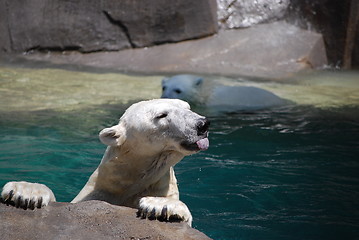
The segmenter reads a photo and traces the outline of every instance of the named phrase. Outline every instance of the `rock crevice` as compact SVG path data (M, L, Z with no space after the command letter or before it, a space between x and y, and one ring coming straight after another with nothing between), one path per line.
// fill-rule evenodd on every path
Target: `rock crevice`
M137 47L135 43L133 42L131 38L130 33L126 25L120 20L118 19L114 20L109 11L103 10L103 12L110 23L114 25L119 27L127 38L128 41L132 48L136 48Z
M125 0L118 1L100 0L57 1L53 0L38 0L20 1L0 0L0 41L1 51L17 53L32 51L60 51L71 50L85 53L103 51L116 51L128 48L146 47L167 42L178 42L189 39L193 39L214 34L218 31L215 0L199 0L195 1L185 0L170 1L164 0L143 1Z

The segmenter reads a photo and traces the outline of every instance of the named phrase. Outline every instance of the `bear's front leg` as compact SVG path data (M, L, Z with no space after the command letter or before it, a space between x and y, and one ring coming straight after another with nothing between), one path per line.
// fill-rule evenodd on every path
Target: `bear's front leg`
M35 209L35 207L40 208L49 204L49 202L55 202L56 200L54 195L52 191L46 186L42 184L35 183L21 182L9 182L4 185L1 195L1 202L8 204L13 205L18 208L28 209L26 208Z
M190 227L192 224L192 216L188 208L184 203L179 200L162 197L144 197L140 199L138 213L137 213L139 217L153 219L157 219L161 221L185 221Z

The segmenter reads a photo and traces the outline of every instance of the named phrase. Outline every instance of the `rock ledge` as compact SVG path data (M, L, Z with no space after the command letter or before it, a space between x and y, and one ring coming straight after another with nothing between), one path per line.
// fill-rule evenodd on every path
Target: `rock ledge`
M204 234L190 227L183 223L168 223L141 219L136 217L136 209L119 206L115 206L101 201L88 201L75 204L67 203L53 203L42 209L37 209L33 211L20 209L2 204L0 204L0 213L1 217L0 230L3 239L64 239L68 240L73 239L157 239L165 240L170 239L210 239Z

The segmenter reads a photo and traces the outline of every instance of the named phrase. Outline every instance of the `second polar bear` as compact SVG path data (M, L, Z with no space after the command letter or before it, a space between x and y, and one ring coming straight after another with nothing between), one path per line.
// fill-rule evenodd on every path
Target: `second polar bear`
M185 156L207 149L209 145L208 136L208 129L209 123L206 118L191 111L188 103L175 99L157 99L137 103L128 108L117 125L102 130L99 135L101 141L108 146L100 164L78 195L73 199L73 203L89 200L102 200L114 204L137 208L139 216L163 220L179 220L184 221L191 225L192 217L190 212L185 204L179 200L179 193L173 167L177 163ZM45 206L50 202L56 201L53 193L49 188L42 184L23 182L8 182L3 188L1 195L2 201L25 209Z
M197 105L208 107L220 111L225 111L258 110L285 105L289 102L268 91L260 88L249 86L230 86L219 84L213 84L213 81L209 80L205 80L200 76L185 74L172 76L172 77L163 79L162 84L162 98L181 99Z

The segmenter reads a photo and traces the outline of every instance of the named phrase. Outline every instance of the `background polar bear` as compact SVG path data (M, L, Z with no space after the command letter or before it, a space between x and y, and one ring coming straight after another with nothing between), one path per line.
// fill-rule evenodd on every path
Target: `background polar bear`
M288 103L288 101L283 99L268 91L260 88L249 86L231 86L225 85L209 80L204 80L201 76L182 74L184 75L176 75L172 77L162 79L162 90L163 90L161 98L181 99L197 105L204 106L220 111L225 111L258 110L284 105Z
M185 204L179 200L179 195L176 178L174 174L173 166L185 156L207 149L209 145L208 136L208 129L209 123L206 118L191 111L188 103L180 100L170 99L159 99L136 103L128 108L117 125L102 130L99 135L101 141L108 147L99 166L90 177L87 183L77 196L73 199L72 203L88 200L102 200L114 204L137 208L139 216L163 220L182 220L191 225L192 217L190 212ZM5 185L1 194L2 201L25 209L46 206L49 202L56 201L53 193L49 188L42 184L22 182L10 182Z

